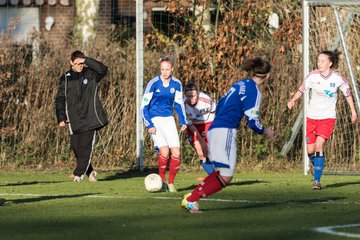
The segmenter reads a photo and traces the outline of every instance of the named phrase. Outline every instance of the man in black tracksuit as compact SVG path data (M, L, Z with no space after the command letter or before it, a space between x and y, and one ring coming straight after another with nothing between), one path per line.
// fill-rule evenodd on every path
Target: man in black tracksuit
M91 164L91 157L95 139L96 130L105 126L108 122L105 110L103 108L97 93L98 83L107 74L107 67L102 63L94 59L87 57L80 51L74 51L71 55L71 69L61 76L59 83L57 96L55 100L56 106L56 114L58 123L60 127L64 127L68 124L70 132L70 138L71 146L76 156L77 164L72 176L73 180L78 182L82 181L85 175L89 176L89 181L96 181L96 173Z

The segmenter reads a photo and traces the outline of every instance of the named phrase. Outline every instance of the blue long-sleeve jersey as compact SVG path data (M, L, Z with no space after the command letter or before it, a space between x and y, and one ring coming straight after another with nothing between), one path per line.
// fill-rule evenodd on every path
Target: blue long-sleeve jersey
M164 86L160 76L157 76L150 80L144 92L141 108L143 121L146 127L151 128L155 126L151 120L154 117L164 117L173 116L173 106L178 114L180 125L187 125L185 112L182 95L182 86L180 80L176 79L175 77L171 77L170 81L168 86Z
M264 130L262 125L259 120L259 109L261 101L261 94L256 84L251 78L241 80L232 85L224 97L220 98L217 106L216 115L214 121L209 129L218 128L238 128L240 124L241 119L245 116L248 123L249 127L257 133L263 134Z

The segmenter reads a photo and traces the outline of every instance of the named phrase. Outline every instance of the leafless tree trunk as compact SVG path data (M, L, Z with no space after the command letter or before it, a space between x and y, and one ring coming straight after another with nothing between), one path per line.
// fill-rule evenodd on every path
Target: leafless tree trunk
M96 34L97 20L100 0L76 0L75 3L76 12L74 29L73 30L73 43L76 45L83 45L87 44L90 40L95 38Z
M211 26L210 7L210 0L197 0L199 1L195 1L195 11L196 23L200 26L208 33L211 31Z

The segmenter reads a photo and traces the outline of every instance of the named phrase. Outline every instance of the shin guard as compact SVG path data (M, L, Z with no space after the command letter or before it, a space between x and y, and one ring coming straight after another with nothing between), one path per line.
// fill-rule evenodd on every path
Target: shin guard
M309 154L308 153L308 157L310 161L312 166L314 166L314 160L315 154L313 153Z
M324 165L325 160L325 156L321 153L323 152L316 152L316 154L314 158L314 180L320 182L320 178L321 178Z
M168 183L170 184L174 183L174 180L180 166L181 160L180 162L180 157L178 158L171 156L171 159L169 167L169 172Z
M190 196L187 199L187 201L192 202L194 202L200 199L200 198L204 198L209 196L219 191L224 187L225 187L225 184L221 176L220 176L218 171L214 172L204 179L204 181L197 186L192 192Z
M157 155L158 163L158 171L161 178L165 183L166 181L166 180L165 176L167 167L168 157L165 157L160 154Z

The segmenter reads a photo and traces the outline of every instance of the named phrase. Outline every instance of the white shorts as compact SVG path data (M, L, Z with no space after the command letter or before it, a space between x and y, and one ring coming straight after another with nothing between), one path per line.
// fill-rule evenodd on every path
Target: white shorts
M214 163L215 167L219 168L220 175L229 177L233 176L235 171L237 159L237 129L227 128L215 128L207 131L207 136L209 144L209 159Z
M170 116L171 117L155 117L151 119L156 129L156 133L151 135L155 147L161 147L168 146L169 148L176 147L180 147L180 145L178 133L175 122L174 117Z

